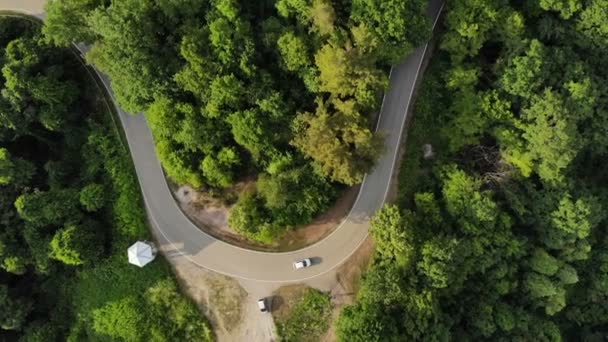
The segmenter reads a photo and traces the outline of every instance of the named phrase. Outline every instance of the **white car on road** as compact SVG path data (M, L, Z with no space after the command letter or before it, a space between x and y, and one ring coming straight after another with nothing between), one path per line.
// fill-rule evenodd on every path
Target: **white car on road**
M306 268L312 265L312 262L310 258L307 258L302 260L294 262L293 265L294 269L299 269Z

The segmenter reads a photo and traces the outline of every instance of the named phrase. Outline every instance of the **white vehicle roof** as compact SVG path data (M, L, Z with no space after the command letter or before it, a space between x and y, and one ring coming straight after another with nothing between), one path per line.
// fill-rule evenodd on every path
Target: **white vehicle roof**
M311 264L311 262L309 258L308 258L295 262L294 263L294 268L298 269L310 266Z
M260 299L257 302L259 309L264 312L267 311L266 302L264 298Z

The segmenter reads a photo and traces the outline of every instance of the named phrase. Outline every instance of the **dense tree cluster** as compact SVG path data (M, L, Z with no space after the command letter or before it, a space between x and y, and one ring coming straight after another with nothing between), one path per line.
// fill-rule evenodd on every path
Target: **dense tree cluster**
M82 279L96 273L125 272L114 265L127 265L124 254L128 243L148 235L137 187L126 152L109 126L111 113L99 107L101 100L98 89L72 50L53 47L44 41L38 24L29 20L3 17L0 21L0 306L0 341L17 341L93 340L97 337L90 330L90 308L80 310L73 299L80 292L75 290ZM156 319L166 322L153 333L168 340L183 340L183 336L194 334L201 340L211 340L210 330L193 305L180 296L167 270L161 268L154 274L140 276L150 283L158 281L157 287L150 287L145 297L149 301L139 306L150 312L157 310ZM92 292L89 300L104 304L104 296L122 283L118 282ZM95 333L113 336L111 331L99 327L95 319L92 323ZM104 320L122 320L120 315L104 314ZM129 285L136 291L151 285L135 285L131 281ZM136 294L128 300L142 299L144 294ZM148 339L140 333L134 341ZM167 312L174 316L167 320Z
M402 207L386 206L372 220L371 234L376 242L375 260L364 278L357 304L345 308L337 324L338 336L344 341L439 340L524 340L545 341L576 340L597 341L605 339L608 329L608 249L606 204L608 200L608 179L605 172L608 149L608 70L606 66L607 0L578 1L558 1L456 0L448 3L441 48L419 98L415 125L424 125L437 153L434 161L405 160L423 169L413 185L404 186Z
M379 107L379 100L386 87L388 66L398 61L429 37L429 24L424 14L426 1L382 0L333 1L327 0L285 0L256 2L231 0L185 1L127 0L118 2L67 0L47 4L48 16L44 31L51 42L61 45L82 41L93 45L86 59L111 77L117 99L127 111L145 113L153 133L159 157L169 177L177 182L199 187L227 188L247 176L255 175L273 190L265 190L259 183L255 192L242 195L234 210L231 226L256 240L271 241L286 228L305 223L330 203L339 185L359 183L381 153L381 138L370 129L370 117ZM268 201L270 191L286 200L280 206ZM314 193L318 200L307 198Z

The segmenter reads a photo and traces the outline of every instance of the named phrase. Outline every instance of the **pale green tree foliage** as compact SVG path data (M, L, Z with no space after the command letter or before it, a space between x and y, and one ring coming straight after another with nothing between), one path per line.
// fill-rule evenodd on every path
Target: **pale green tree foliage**
M425 242L420 249L421 258L417 266L421 273L424 275L430 286L437 288L445 288L453 285L455 278L460 277L457 273L459 272L459 263L457 254L458 252L459 241L453 237L444 236L437 237Z
M207 99L207 103L205 107L205 116L212 118L224 118L236 109L240 108L239 104L243 103L243 94L245 91L243 83L236 77L232 74L228 75L220 76L214 79L209 86L209 94Z
M589 251L586 240L605 216L602 211L602 206L596 197L589 196L573 199L569 194L565 194L559 201L557 207L545 219L549 220L550 226L543 229L541 239L549 248L555 249L563 251L562 258L569 261L587 259Z
M397 324L392 316L385 313L381 304L364 304L357 302L356 304L344 307L336 323L337 334L340 341L365 342L380 342L384 341L389 337L397 337Z
M90 263L100 256L103 249L103 240L95 230L100 228L91 222L86 224L90 226L77 226L75 225L67 226L57 231L50 243L51 251L51 257L60 261L68 265L81 265L86 263Z
M35 166L29 161L12 157L7 149L3 148L0 148L0 185L5 185L9 184L22 185L27 183L35 173Z
M501 84L503 89L511 94L519 96L524 98L528 98L540 90L541 86L547 78L547 69L545 65L546 54L546 50L542 43L537 40L532 40L524 56L518 56L513 58L505 70L501 78Z
M332 5L330 0L313 0L311 11L311 18L314 25L316 29L320 35L327 35L331 34L334 30L335 12Z
M549 183L561 183L564 179L564 173L582 146L582 141L575 122L560 96L551 90L545 90L541 96L535 96L530 107L524 111L524 118L531 122L525 127L523 136L528 143L528 149L531 157L536 163L535 169L543 180Z
M608 45L608 1L604 0L591 0L586 7L580 14L579 18L576 25L578 31L582 32L582 34L599 48L605 50Z
M366 109L374 106L377 102L377 95L379 91L384 90L388 82L386 76L378 69L374 65L375 61L370 56L362 54L357 48L353 47L349 43L343 47L332 44L326 44L315 54L315 60L320 72L319 78L320 84L320 90L342 97L353 96L361 107Z
M197 341L213 341L213 333L208 324L204 321L199 319L200 313L194 305L187 298L180 295L180 291L175 282L168 278L161 280L146 290L146 301L150 303L152 307L152 312L156 318L151 326L151 335L155 338L162 340Z
M277 42L277 46L287 70L297 72L307 67L311 64L311 59L308 52L308 48L303 37L297 35L293 32L289 31L280 36Z
M230 227L236 230L248 238L260 241L267 242L272 241L272 228L268 223L267 215L262 202L257 198L255 193L245 193L240 196L238 201L230 211L229 222Z
M276 9L281 16L286 18L295 17L301 25L306 25L310 21L311 15L311 0L278 0L275 4Z
M98 334L105 335L114 339L119 339L127 341L140 341L146 335L145 322L145 317L141 315L141 309L142 303L137 297L131 296L116 301L110 302L92 312L93 328Z
M572 17L577 12L582 8L584 1L580 0L540 0L540 7L545 10L556 11L564 19L568 19Z
M316 114L304 113L299 115L296 136L292 142L295 146L315 161L320 166L323 173L333 180L352 185L361 182L364 175L373 165L382 148L382 140L380 136L372 133L367 126L366 121L359 113L353 101L345 101L335 100L331 105L318 99Z
M383 258L396 261L398 265L404 265L410 260L413 250L411 232L406 225L414 223L407 216L403 217L398 208L394 206L385 206L379 211L378 211L371 221L371 228L370 232L374 240L377 253Z
M25 194L18 197L15 202L15 206L21 218L36 226L57 225L62 224L66 221L78 220L81 214L78 209L78 191L71 189L53 189L46 192L39 191Z

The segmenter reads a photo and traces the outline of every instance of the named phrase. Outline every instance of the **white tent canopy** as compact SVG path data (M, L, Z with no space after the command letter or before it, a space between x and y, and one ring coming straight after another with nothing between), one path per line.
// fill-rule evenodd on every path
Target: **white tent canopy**
M143 241L138 241L128 248L128 257L129 263L142 267L155 259L156 253L156 249L151 242Z

